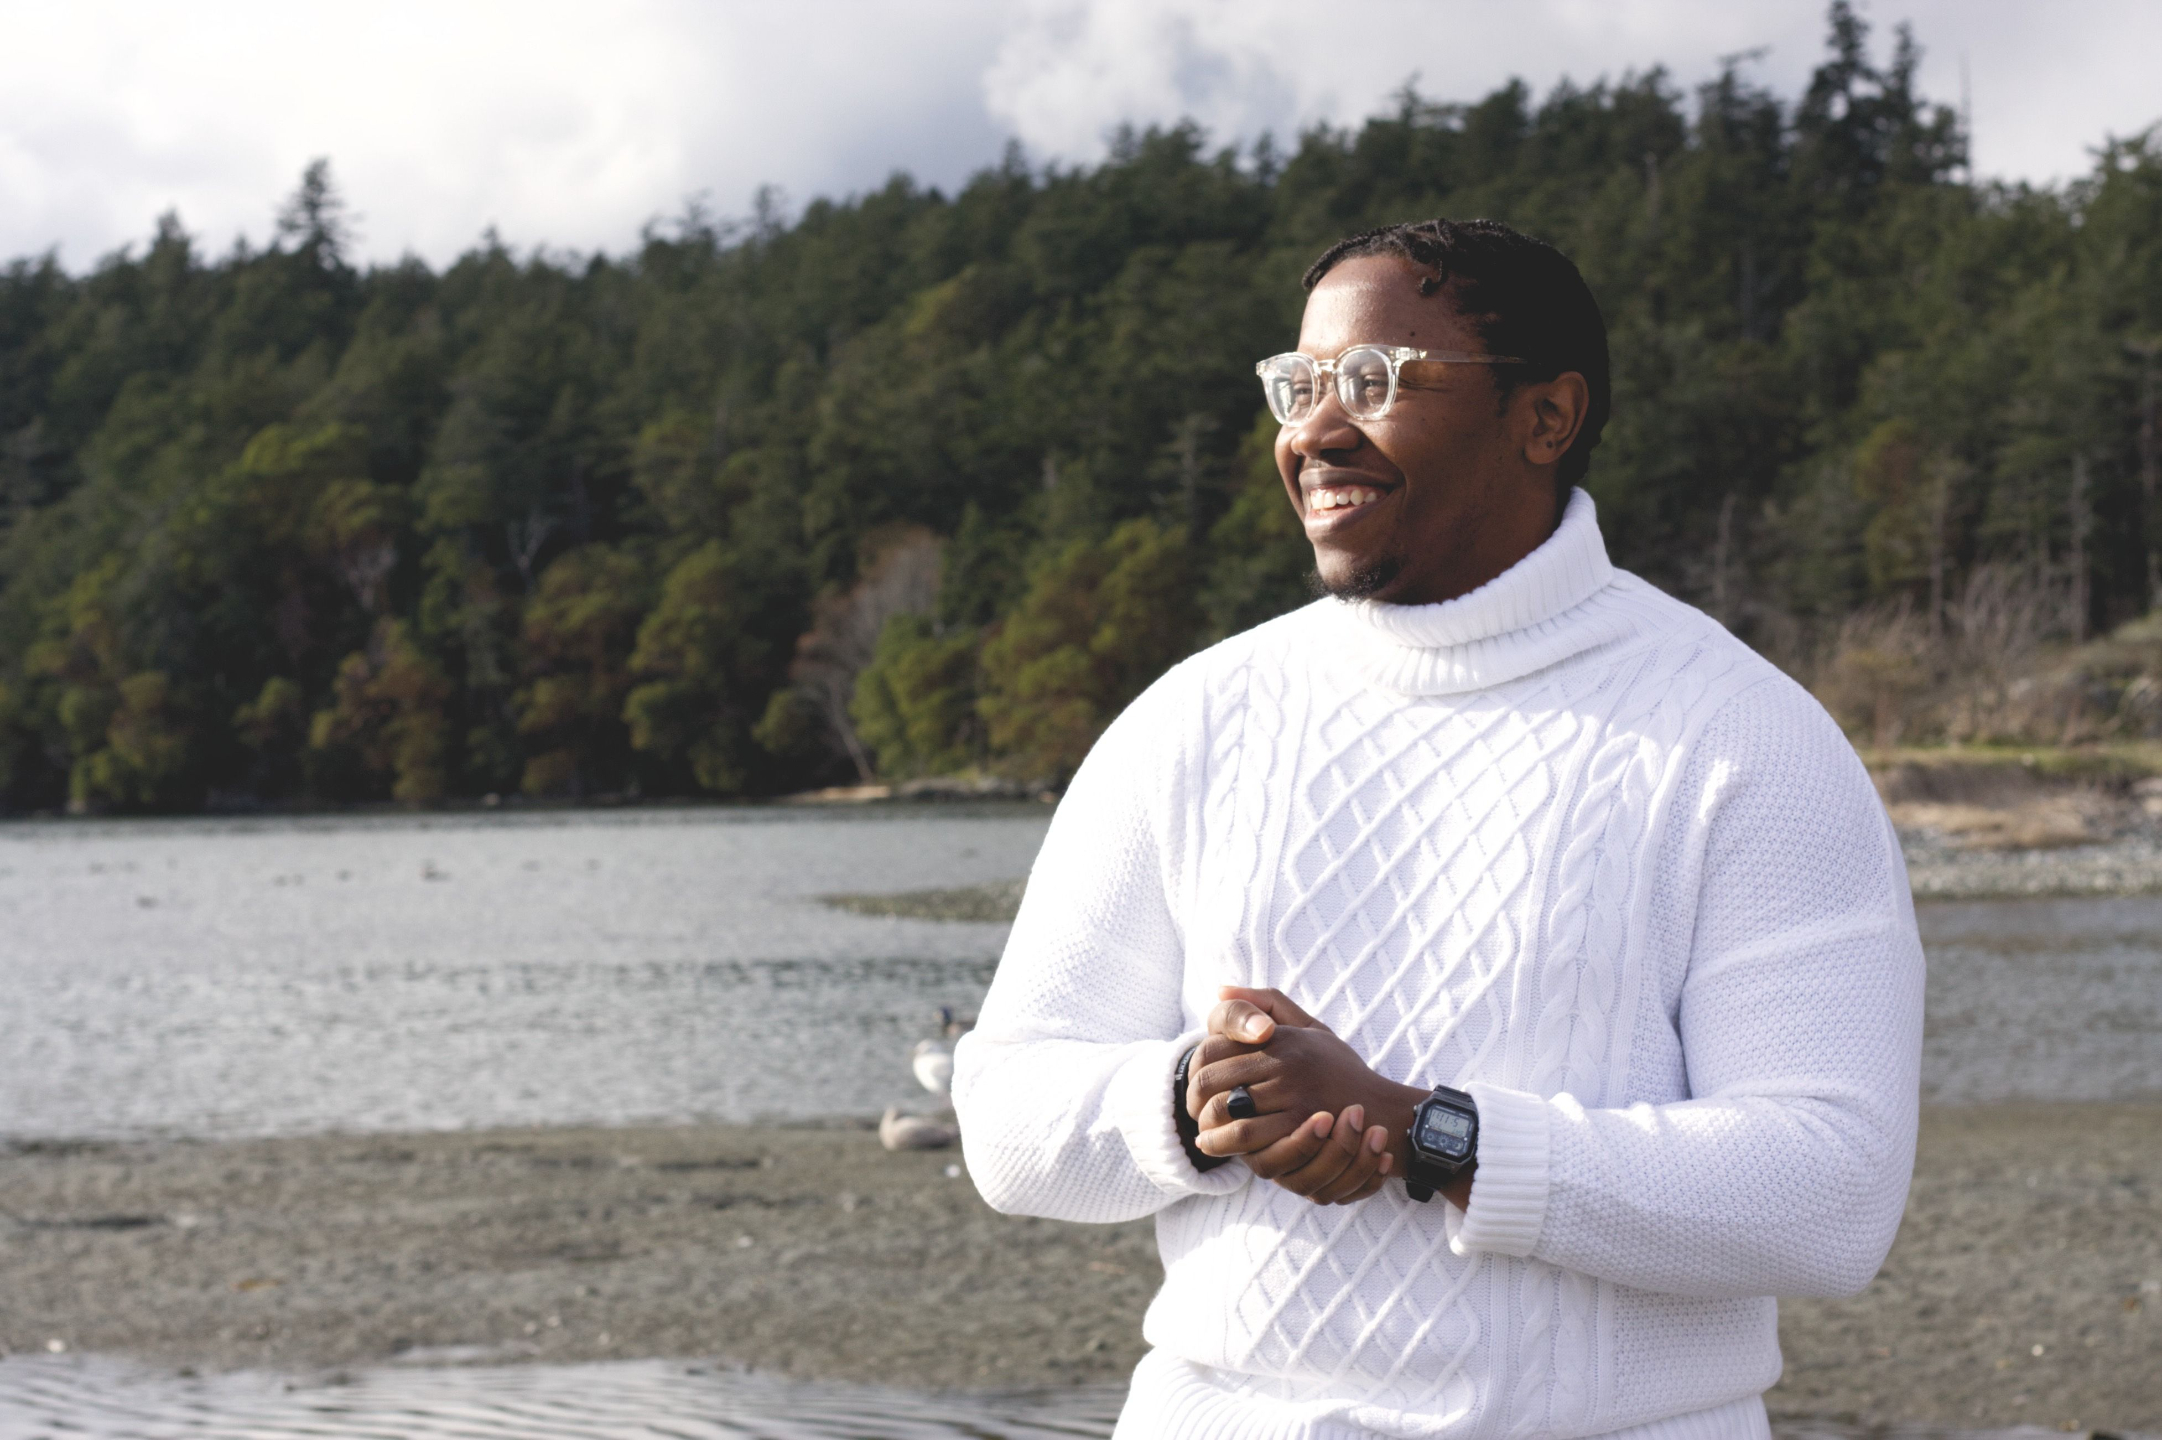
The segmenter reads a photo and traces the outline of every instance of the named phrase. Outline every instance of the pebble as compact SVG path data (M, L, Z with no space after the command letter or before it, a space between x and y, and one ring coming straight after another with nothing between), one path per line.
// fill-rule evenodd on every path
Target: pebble
M2162 843L2143 835L2063 849L1992 851L1954 849L1929 832L1906 832L1901 835L1912 891L1916 900L2118 896L2162 893Z

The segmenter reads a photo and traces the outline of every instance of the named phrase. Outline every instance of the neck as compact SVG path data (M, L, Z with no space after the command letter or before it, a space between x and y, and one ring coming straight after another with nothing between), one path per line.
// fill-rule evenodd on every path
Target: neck
M1453 693L1503 682L1615 637L1606 633L1624 622L1615 617L1593 617L1590 604L1616 575L1603 547L1591 498L1579 489L1549 536L1485 583L1438 603L1406 604L1373 600L1346 602L1335 612L1350 624L1349 647L1370 679L1389 689L1412 694Z
M1551 497L1544 503L1521 503L1482 517L1478 523L1466 527L1468 534L1461 551L1429 571L1408 571L1397 582L1374 593L1370 598L1381 603L1408 606L1446 603L1475 592L1511 570L1543 546L1554 534L1562 521L1563 504L1553 499L1553 478L1547 477L1533 493Z

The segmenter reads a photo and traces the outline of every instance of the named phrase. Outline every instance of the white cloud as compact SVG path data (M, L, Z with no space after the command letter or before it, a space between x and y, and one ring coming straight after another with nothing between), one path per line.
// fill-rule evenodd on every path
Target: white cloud
M702 191L721 212L744 214L758 185L773 181L797 201L866 189L897 168L951 187L1017 136L1036 159L1095 160L1115 125L1199 119L1220 143L1363 119L1415 74L1428 97L1474 99L1514 75L1543 92L1565 74L1582 82L1664 62L1685 86L1714 74L1722 54L1769 45L1751 73L1791 96L1822 54L1823 10L1813 3L1750 6L1710 0L1377 0L1335 11L1294 0L831 0L817 8L645 0L600 7L550 0L379 1L363 8L240 0L183 7L110 0L0 0L0 258L57 248L71 268L149 234L154 216L171 207L213 249L244 233L258 244L307 161L325 154L361 220L362 251L379 260L412 251L441 264L495 224L512 245L624 250L643 223ZM2162 7L2139 0L1877 0L1866 6L1884 54L1891 22L1911 18L1927 51L1925 89L1956 100L1963 54L1973 78L1978 170L2044 180L2078 173L2105 132L2132 133L2162 116L2150 58L2162 51Z
M1123 121L1167 124L1192 117L1220 137L1248 136L1335 108L1336 94L1280 63L1279 27L1312 22L1314 10L1265 0L1235 5L1213 0L1174 6L1139 0L1103 0L1097 4L1035 3L1023 5L982 82L986 108L1036 153L1069 161L1100 155L1107 132Z
M743 211L758 185L774 180L799 198L876 183L889 168L907 167L951 181L995 155L1000 139L973 94L991 42L976 5L914 5L904 20L884 7L825 6L814 30L796 9L647 1L603 7L566 3L376 3L363 8L232 1L209 8L84 2L0 8L0 256L35 252L57 243L71 266L147 233L156 214L177 207L189 228L220 248L243 230L260 244L276 207L311 158L325 155L361 218L364 251L381 259L412 250L440 263L495 223L513 244L620 249L634 242L639 225L703 191L723 210Z
M1583 84L1661 65L1685 88L1715 77L1726 57L1757 50L1745 73L1787 96L1797 95L1824 54L1825 10L1814 4L1739 5L1730 0L1557 0L1504 6L1477 0L1375 0L1333 11L1299 0L1024 0L983 81L987 110L1034 150L1073 162L1098 157L1108 130L1119 121L1166 124L1192 115L1220 140L1249 139L1270 130L1283 140L1316 123L1348 125L1385 108L1408 78L1429 98L1473 99L1518 76L1542 94L1565 76ZM1977 171L2045 182L2079 173L2105 133L2130 134L2162 118L2153 57L2162 53L2162 7L2133 0L2065 0L2044 8L2016 0L1883 0L1859 7L1875 29L1872 48L1880 63L1890 57L1893 25L1909 21L1924 49L1923 89L1946 104L1961 99L1963 57L1973 83Z

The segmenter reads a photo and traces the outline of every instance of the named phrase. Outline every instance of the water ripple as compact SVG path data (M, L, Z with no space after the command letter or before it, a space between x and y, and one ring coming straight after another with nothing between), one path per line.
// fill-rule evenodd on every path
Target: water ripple
M261 1372L179 1375L105 1357L24 1355L0 1359L0 1440L166 1440L214 1436L221 1440L597 1440L1047 1440L1109 1436L1125 1394L1121 1386L1007 1393L922 1393L891 1388L789 1380L712 1365L647 1361L579 1365L377 1369L300 1378ZM2064 1440L2058 1432L2030 1427L1990 1430L1904 1425L1866 1427L1814 1420L1774 1421L1775 1440ZM2111 1440L2162 1440L2120 1433Z
M216 1436L223 1440L288 1440L297 1436L355 1440L629 1440L633 1437L750 1440L1025 1440L1109 1435L1124 1389L1088 1386L1054 1393L936 1394L866 1386L804 1383L706 1365L649 1361L563 1366L379 1369L301 1378L258 1372L182 1376L95 1356L19 1356L0 1361L0 1438L139 1440Z

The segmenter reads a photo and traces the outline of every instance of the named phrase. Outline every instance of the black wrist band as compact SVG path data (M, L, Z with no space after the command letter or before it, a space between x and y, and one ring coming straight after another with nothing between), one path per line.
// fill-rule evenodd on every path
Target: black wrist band
M1210 1156L1199 1150L1196 1143L1199 1131L1198 1123L1188 1112L1186 1101L1191 1063L1199 1045L1188 1049L1180 1058L1174 1071L1171 1100L1176 1130L1187 1158L1197 1171L1206 1172L1226 1163L1230 1157Z

